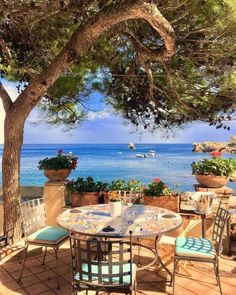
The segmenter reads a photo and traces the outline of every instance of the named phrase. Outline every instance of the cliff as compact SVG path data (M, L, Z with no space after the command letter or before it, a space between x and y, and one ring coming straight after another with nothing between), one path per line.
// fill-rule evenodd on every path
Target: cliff
M201 143L193 143L193 152L208 152L219 151L223 153L227 153L236 154L236 142L203 142Z

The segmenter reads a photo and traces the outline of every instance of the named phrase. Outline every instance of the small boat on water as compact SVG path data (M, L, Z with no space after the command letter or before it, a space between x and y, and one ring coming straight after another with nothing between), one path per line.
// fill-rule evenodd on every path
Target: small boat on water
M152 150L151 150L147 153L142 154L144 153L142 153L136 154L136 157L139 158L151 158L156 157L156 151Z
M145 154L136 154L136 157L139 158L147 158L147 155Z
M148 157L156 157L156 151L154 150L150 150L147 154Z

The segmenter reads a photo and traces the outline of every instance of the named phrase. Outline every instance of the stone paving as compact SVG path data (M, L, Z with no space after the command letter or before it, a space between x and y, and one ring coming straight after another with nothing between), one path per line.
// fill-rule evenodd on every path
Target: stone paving
M35 295L39 294L46 295L56 294L61 295L68 295L72 293L70 284L71 278L70 253L69 248L69 244L67 241L59 252L60 278L61 287L58 291L56 287L56 262L52 251L49 250L46 259L46 265L41 265L43 254L40 248L31 250L26 261L26 267L23 274L22 283L17 282L21 265L21 254L19 249L5 257L2 262L0 268L0 295L26 294ZM175 295L216 295L220 294L216 284L212 266L207 264L194 263L193 265L187 265L187 269L192 275L188 277L184 272L180 271L176 278L176 284ZM138 273L138 295L145 294L149 295L168 294L172 294L172 289L166 282L161 282L167 275L163 272L156 273L156 267L152 267ZM231 258L226 256L222 256L220 266L220 271L223 293L226 295L236 295L236 261ZM142 250L141 254L143 258L141 262L146 264L151 258L150 254L147 250ZM173 264L167 266L172 270ZM163 255L163 249L161 249L161 255ZM95 292L88 292L92 295Z

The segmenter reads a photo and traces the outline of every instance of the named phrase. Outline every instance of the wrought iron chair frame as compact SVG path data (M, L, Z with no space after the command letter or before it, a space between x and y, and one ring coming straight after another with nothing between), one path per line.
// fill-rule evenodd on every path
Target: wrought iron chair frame
M177 255L175 252L174 259L173 280L173 293L174 295L175 287L175 276L177 268L178 262L182 260L187 261L203 262L208 263L212 263L214 267L215 277L216 275L217 286L219 286L220 292L221 295L223 294L221 285L220 281L219 270L219 257L222 251L222 242L223 234L227 219L229 218L229 213L226 209L222 208L220 203L217 211L213 227L212 238L212 242L214 246L216 249L216 254L213 258L209 258L185 256Z
M132 232L129 239L107 238L107 236L101 237L102 236L90 238L90 236L78 234L76 232L70 231L70 243L72 266L72 294L78 294L76 293L83 290L90 291L88 290L96 291L97 295L99 291L123 293L136 294L137 287L136 276L136 272L133 272L132 265ZM130 275L130 284L123 283L123 276ZM112 268L116 264L119 268L119 274L112 273ZM130 271L124 271L122 266L126 263L130 265ZM85 272L82 267L83 262L88 264L88 271ZM102 273L102 266L108 267L108 274ZM117 263L113 261L114 255L118 255L119 259ZM93 272L92 266L97 266L97 272ZM119 283L111 281L116 277ZM83 274L89 279L87 280L83 279ZM128 259L125 259L123 254L128 255ZM75 279L75 275L79 275L79 279ZM105 277L108 282L103 282ZM97 280L94 282L95 276ZM84 254L87 258L84 259ZM113 249L115 245L116 250ZM83 244L86 246L83 248Z
M58 251L60 246L68 239L69 235L62 239L57 243L55 244L43 242L31 241L27 240L27 237L34 232L42 228L47 225L46 213L43 198L39 198L24 202L20 204L22 220L22 227L25 240L25 246L23 254L22 264L20 274L17 282L21 282L21 280L25 264L28 248L31 245L45 247L42 264L44 266L47 252L47 248L53 248L55 254L56 262L57 284L57 288L60 289L59 276L59 272Z

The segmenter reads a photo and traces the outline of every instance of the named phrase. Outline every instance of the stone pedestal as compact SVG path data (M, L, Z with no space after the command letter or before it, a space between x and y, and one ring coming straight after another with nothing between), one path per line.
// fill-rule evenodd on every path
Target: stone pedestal
M53 226L57 226L57 222L56 219L59 214L63 212L63 207L65 207L65 202L67 191L66 193L66 189L65 185L69 181L65 180L63 181L49 181L45 183L44 188L44 192L43 196L46 212L47 220L47 224Z
M233 189L229 188L230 187L225 186L221 188L210 188L202 187L198 184L194 185L196 193L197 192L212 192L216 194L217 199L220 199L224 204L228 204L229 200L229 199L233 194L234 193Z

